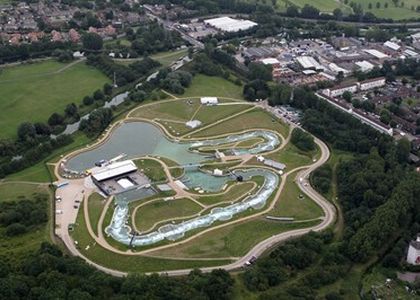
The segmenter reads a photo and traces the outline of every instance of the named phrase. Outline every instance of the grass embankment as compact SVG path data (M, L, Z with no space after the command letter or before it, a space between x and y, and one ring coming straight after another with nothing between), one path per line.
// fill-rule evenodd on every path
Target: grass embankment
M205 129L201 131L199 131L192 135L192 138L207 137L224 134L259 128L264 129L268 129L276 131L280 133L283 137L287 137L289 129L287 125L283 123L276 119L272 118L270 114L262 110L258 109L254 109L241 115L227 120Z
M147 231L151 229L153 225L160 221L169 220L177 218L189 217L198 213L203 209L198 204L187 198L181 198L183 199L169 200L160 200L151 202L138 208L136 212L135 219L137 229L141 231Z
M99 194L97 193L93 193L95 194L90 195L88 199L88 209L90 222L92 229L97 236L98 234L98 223L102 212L104 207L105 207L106 200Z
M151 159L145 159L139 159L134 161L139 170L143 171L146 176L153 182L162 182L167 180L167 178L162 166L159 162Z
M296 220L309 220L318 218L324 216L322 209L310 198L300 190L296 182L295 183L297 173L294 173L289 175L287 179L283 190L273 210L267 214L271 216L284 217L292 217Z
M261 218L254 219L224 227L209 232L186 243L176 247L172 247L164 250L153 252L153 254L165 256L178 257L237 257L243 255L259 242L273 235L299 228L314 226L320 221L314 221L303 223L283 223L266 220Z
M202 123L201 127L205 126L238 113L250 107L247 103L242 104L238 104L214 106L201 105L199 99L192 99L188 100L178 100L162 103L158 103L144 107L140 107L131 114L132 117L138 117L157 121L168 130L171 134L176 135L185 134L195 130L186 126L186 122L193 120L198 120Z
M243 99L243 87L235 84L223 78L215 76L208 76L200 74L195 75L191 84L185 91L184 94L178 97L199 97L206 96L223 97L237 99Z
M178 260L164 259L141 256L122 255L113 253L99 246L89 234L86 228L86 223L84 217L83 209L80 209L78 215L76 223L78 224L72 234L72 238L78 241L78 247L80 252L89 259L105 267L126 272L134 273L151 272L157 271L201 267L223 265L228 263L231 261L223 260L210 261Z
M15 138L18 125L24 122L46 122L51 114L55 112L62 113L68 103L72 103L81 104L84 96L90 95L96 90L102 88L103 84L110 81L107 77L98 70L81 62L72 65L60 63L52 60L3 68L0 74L0 87L2 98L0 105L0 138Z
M230 188L227 192L220 195L214 195L204 196L197 198L198 201L204 205L215 205L219 203L231 201L236 201L236 200L244 198L249 193L255 190L256 186L251 182L243 182L230 187Z

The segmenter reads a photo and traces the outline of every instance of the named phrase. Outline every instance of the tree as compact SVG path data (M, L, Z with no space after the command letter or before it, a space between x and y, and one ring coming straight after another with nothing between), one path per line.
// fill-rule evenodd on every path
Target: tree
M48 124L51 126L53 126L62 125L64 121L64 117L57 113L53 113L49 118L48 120Z
M316 8L315 7L308 4L305 4L301 11L301 16L305 18L318 18L320 13L320 11Z
M297 17L299 15L299 11L297 7L298 6L292 5L291 5L287 8L286 13L286 15L289 17Z
M410 142L405 138L401 138L397 143L397 158L400 163L403 163L407 162L411 147Z
M249 70L249 77L252 81L257 79L265 81L271 81L272 79L272 67L268 65L265 65L261 63L256 63L253 62L248 65Z
M9 236L14 236L22 234L26 232L27 231L26 226L23 225L19 223L14 223L6 227L6 235Z
M105 95L111 95L112 93L112 85L108 84L110 83L105 83L103 87L103 91Z
M94 33L85 33L87 34L83 35L82 40L83 48L88 51L97 52L101 50L103 46L103 41L101 37L98 34Z
M352 93L349 91L345 91L342 96L343 99L350 103L351 103L352 99Z
M335 19L339 20L342 19L343 15L342 10L340 8L336 8L335 10L334 8L333 14L335 18Z
M308 133L299 128L295 128L292 133L291 138L291 142L298 148L303 151L307 151L314 150L315 148L315 143L313 137Z
M94 103L94 99L93 98L89 96L85 96L83 99L83 104L87 106L88 106Z
M19 140L24 141L28 141L29 139L33 139L36 135L36 131L34 125L28 122L23 122L25 123L20 124L17 132Z
M103 90L99 90L99 89L95 91L93 97L95 101L96 99L96 101L104 99L104 97L105 97L103 92L101 91Z
M72 104L68 104L65 109L65 115L69 117L77 117L78 115L78 109L75 103L70 103Z
M386 124L390 124L388 123L391 122L391 114L388 110L384 108L383 110L382 108L379 119L382 123Z

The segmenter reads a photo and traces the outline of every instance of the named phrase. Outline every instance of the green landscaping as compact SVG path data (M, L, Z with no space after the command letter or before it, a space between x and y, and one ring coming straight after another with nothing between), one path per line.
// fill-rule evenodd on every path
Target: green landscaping
M319 149L312 151L307 152L300 150L295 146L289 142L282 150L275 152L266 156L269 158L278 161L286 165L287 170L292 170L298 167L308 165L313 163L312 160L317 157L320 153Z
M75 229L71 234L73 239L78 242L78 248L81 253L89 259L105 267L127 272L134 273L152 272L156 271L189 268L224 265L229 263L229 260L215 260L207 261L164 259L150 257L137 255L124 255L112 253L98 245L88 233L84 216L83 209L80 209L77 218Z
M152 182L157 182L166 181L167 179L166 175L161 164L157 161L150 159L139 159L134 161L137 167L148 177L149 177Z
M382 18L390 18L396 20L408 19L413 18L420 18L420 12L417 12L416 9L420 4L418 0L410 0L398 1L397 5L394 5L393 1L389 0L378 0L372 1L354 0L353 2L362 6L364 12L371 12L376 16ZM384 7L387 3L388 7ZM379 9L377 6L379 2Z
M305 194L301 192L296 182L295 183L297 173L289 174L285 184L284 189L280 195L280 197L276 203L274 209L267 214L271 216L282 217L293 217L296 221L305 220L309 220L319 218L323 216L323 212L321 208L311 199Z
M188 51L187 49L183 49L176 51L172 51L162 52L155 54L151 55L150 58L157 61L163 65L161 66L165 66L165 67L170 65L174 62L187 55Z
M48 193L47 191L47 187L35 184L25 183L17 182L19 183L9 182L0 183L0 202L11 201L18 200L23 198L30 197L35 194L44 194Z
M295 229L308 227L316 225L319 221L313 221L302 223L282 223L273 221L269 221L262 218L258 218L247 221L220 228L207 233L179 246L153 252L152 254L167 257L189 257L194 258L203 257L210 258L237 257L243 255L255 245L259 242L273 235L288 231Z
M212 76L214 77L198 74L194 76L191 84L180 97L199 97L206 96L223 97L237 99L243 99L242 90L242 86L235 85L235 84L220 77Z
M72 103L81 104L84 96L90 95L96 90L102 88L103 84L110 81L107 77L99 71L92 67L88 66L83 62L65 64L52 60L30 64L24 64L16 66L3 68L0 74L0 87L3 100L0 103L0 125L2 129L0 133L0 138L11 138L16 137L16 131L19 125L23 122L46 122L50 115L55 112L62 113L68 103Z
M276 131L280 133L283 137L287 137L289 131L288 126L278 120L273 118L266 112L260 109L254 109L234 118L225 121L204 129L205 130L198 131L190 136L193 138L208 137L230 133L238 132L251 129L268 129Z
M135 215L135 221L137 229L141 231L146 231L151 230L155 223L161 222L167 220L171 220L179 218L186 218L198 213L203 209L198 204L187 198L181 198L183 199L169 200L159 200L150 202L138 208Z
M104 207L105 207L106 200L99 194L97 193L93 193L95 194L90 195L88 199L87 198L88 203L88 207L89 219L91 227L95 234L98 235L98 223Z
M199 197L197 200L204 205L215 205L219 203L231 201L236 201L243 198L247 195L255 190L256 185L252 182L246 182L231 186L228 191L222 194L219 194Z

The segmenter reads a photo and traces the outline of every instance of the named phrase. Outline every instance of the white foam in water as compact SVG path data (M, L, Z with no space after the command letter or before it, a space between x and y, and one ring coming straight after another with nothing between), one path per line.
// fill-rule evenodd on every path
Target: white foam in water
M249 180L255 176L262 176L265 178L264 183L260 190L253 195L249 196L240 202L224 207L219 207L212 209L210 213L206 215L197 217L177 224L167 224L148 234L141 234L133 236L132 230L126 223L129 216L129 212L127 203L123 201L118 201L113 216L111 223L106 229L107 234L116 240L126 245L143 246L154 244L166 240L172 241L183 237L188 232L200 228L209 226L218 221L226 221L243 212L249 209L260 209L266 205L266 203L277 187L279 182L279 178L277 174L266 169L255 168L246 170L236 170L235 175L244 177L244 180ZM210 146L247 140L257 137L262 137L265 142L259 144L255 147L251 149L234 149L232 150L235 155L250 154L256 154L273 150L280 143L277 135L270 131L259 130L241 134L233 135L223 138L196 142L191 144L192 149L203 146Z

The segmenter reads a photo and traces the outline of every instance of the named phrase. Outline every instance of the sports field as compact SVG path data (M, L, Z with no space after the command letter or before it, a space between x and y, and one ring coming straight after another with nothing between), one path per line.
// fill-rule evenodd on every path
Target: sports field
M400 20L420 17L420 12L416 12L416 7L420 5L419 0L409 0L405 1L399 0L397 5L394 5L393 1L389 0L378 0L372 1L356 0L348 1L348 4L344 4L344 0L277 0L275 7L276 11L285 12L288 6L292 4L300 8L304 7L307 4L315 7L324 13L332 13L336 8L340 8L344 14L351 14L353 10L349 5L349 3L353 2L357 4L361 4L364 12L371 12L376 16L382 18L388 18L396 20ZM254 0L243 0L243 1L255 3L264 3L268 5L272 5L272 1ZM387 3L389 7L385 8L385 3ZM380 3L380 8L377 7L377 3ZM369 7L371 3L371 9Z
M55 112L63 113L66 105L73 102L77 104L81 103L84 96L91 95L96 89L101 89L104 83L109 82L109 79L99 71L92 67L87 66L84 62L65 64L52 60L42 62L2 68L0 74L0 92L1 96L0 107L0 138L12 138L16 136L16 130L20 123L27 121L32 122L46 122L51 114Z

